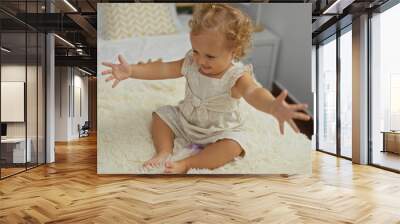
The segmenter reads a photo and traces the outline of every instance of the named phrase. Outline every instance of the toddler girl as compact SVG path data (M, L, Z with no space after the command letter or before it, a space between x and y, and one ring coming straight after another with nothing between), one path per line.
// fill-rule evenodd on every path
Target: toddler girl
M113 88L122 80L129 78L150 80L167 79L185 77L186 81L185 97L177 106L166 105L159 108L153 113L151 132L156 153L151 159L144 163L145 167L157 166L164 162L172 152L174 145L174 138L180 137L193 146L200 149L198 153L179 161L166 161L164 170L165 173L185 173L191 168L205 168L212 169L217 168L231 161L236 157L245 155L246 149L248 151L246 133L242 130L243 122L239 108L240 99L243 97L250 105L259 110L272 115L277 119L282 135L285 120L298 133L298 129L292 119L308 120L310 116L298 111L306 109L307 105L303 104L295 104L289 105L285 101L288 92L284 91L275 99L269 91L261 87L254 78L251 65L244 65L238 61L244 56L250 44L252 29L251 20L239 10L226 4L198 4L189 24L191 28L190 37L192 49L180 60L165 63L160 61L135 64L128 64L122 56L118 55L119 65L106 62L102 64L111 68L101 74L112 74L105 81L113 81Z

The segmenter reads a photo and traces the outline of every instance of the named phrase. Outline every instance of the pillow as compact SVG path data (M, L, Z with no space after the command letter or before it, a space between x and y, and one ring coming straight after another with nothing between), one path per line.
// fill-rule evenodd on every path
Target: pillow
M179 22L183 33L184 32L190 32L190 28L189 23L190 19L192 19L192 15L188 14L182 14L178 15Z
M130 3L126 4L120 3L108 3L102 5L102 11L103 17L102 26L102 35L105 40L110 40L123 39L131 37L146 36L163 35L176 33L180 30L177 26L174 11L176 15L176 10L169 4L143 3Z
M182 22L179 17L177 11L176 4L174 3L163 3L167 5L170 11L171 15L172 18L174 23L177 28L177 30L181 32L185 32L185 30L186 30L181 22Z

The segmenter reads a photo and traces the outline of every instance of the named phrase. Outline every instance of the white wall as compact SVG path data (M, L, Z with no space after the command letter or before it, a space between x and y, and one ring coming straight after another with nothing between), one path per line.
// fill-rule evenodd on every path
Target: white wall
M82 76L83 74L79 70L68 67L56 67L56 76L55 111L55 118L56 122L55 141L67 141L79 138L78 128L78 124L83 125L88 119L88 78ZM82 114L79 113L79 109L76 105L82 105ZM81 99L81 103L79 103L79 97L77 90L80 89Z
M78 70L75 70L74 83L73 83L75 87L75 93L74 91L75 96L73 96L75 101L75 105L73 109L75 110L75 113L72 113L73 118L71 127L72 127L71 134L74 138L78 138L79 136L78 130L77 128L78 124L83 125L85 121L88 121L88 78L86 77L82 77L80 72ZM79 96L77 90L80 90L80 95L81 95L80 99L76 97ZM81 106L81 113L79 110L79 106ZM78 101L79 99L81 102L80 104ZM76 74L77 72L78 71L78 75Z
M276 78L275 83L288 90L290 97L298 102L307 103L309 107L308 113L313 117L313 95L311 89L312 80L311 63L311 48L312 42L311 19L312 14L310 3L292 3L288 4L281 3L263 4L262 9L261 23L273 32L278 35L281 41L275 76Z
M36 110L37 106L36 85L36 66L29 66L14 64L6 64L1 66L1 81L10 81L25 82L26 75L28 76L27 99L27 112L28 138L31 134L35 133L34 135L36 136L36 128L37 117ZM7 137L25 137L25 130L26 122L7 122ZM1 108L1 110L6 110L9 108ZM7 97L6 95L1 97Z
M68 94L69 90L68 91L70 80L70 76L68 75L69 67L56 67L55 70L55 141L68 141L69 137L68 136L69 104L69 98Z
M88 119L88 78L87 76L81 76L82 73L79 73L79 75L75 75L75 81L74 85L77 87L81 88L82 94L82 116L79 116L81 122L87 121Z

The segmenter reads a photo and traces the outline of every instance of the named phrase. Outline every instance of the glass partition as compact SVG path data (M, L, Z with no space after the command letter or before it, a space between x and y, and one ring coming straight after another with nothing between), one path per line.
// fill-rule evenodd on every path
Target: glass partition
M318 149L327 152L336 154L336 91L336 46L336 36L333 36L324 42L320 44L318 48L318 118Z
M27 150L27 146L26 135L27 131L26 118L26 93L27 87L26 83L27 73L26 59L27 61L26 42L26 32L16 32L4 33L1 34L1 45L3 50L1 52L1 98L1 121L3 128L2 138L0 147L1 153L2 169L0 174L4 177L26 170L26 161L30 162L31 151Z
M38 51L37 46L38 36L36 32L27 32L27 53L28 51L27 60L27 97L26 101L27 107L26 106L27 114L27 150L30 151L30 157L27 164L28 168L32 167L37 165L37 155L38 143L37 139L38 129L38 118L37 120L38 112L38 101L37 103L38 93L37 83L38 75L38 65L37 67L38 59Z
M0 44L1 48L0 67L0 79L1 83L0 87L1 93L0 104L1 131L2 137L0 147L0 177L1 179L37 166L37 165L45 163L45 63L46 57L45 46L46 42L45 38L45 34L16 19L16 17L24 16L26 12L31 13L44 13L44 1L1 1L0 6L9 10L13 8L16 12L9 14L0 11Z
M340 145L341 143L340 150L341 156L352 158L352 37L351 26L350 26L344 30L340 37Z
M37 160L38 164L44 164L46 160L46 153L45 148L46 150L45 139L45 116L46 106L45 102L46 96L45 97L46 91L45 92L46 84L45 72L46 58L46 51L45 45L46 43L45 34L41 33L38 33L38 62L37 69L38 67L37 85L38 93L37 101L38 99L37 112L38 115L37 120L37 126L38 132L37 139L37 144L38 148L37 153L38 153Z

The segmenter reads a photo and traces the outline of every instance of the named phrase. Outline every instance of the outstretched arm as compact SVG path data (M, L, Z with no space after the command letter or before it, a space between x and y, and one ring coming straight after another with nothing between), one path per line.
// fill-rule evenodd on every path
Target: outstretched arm
M278 121L281 134L285 133L284 132L284 121L288 122L291 127L297 132L299 132L298 126L294 123L293 119L305 120L309 120L311 118L304 113L299 111L307 108L307 104L288 104L284 101L287 96L287 91L285 90L276 98L266 89L259 86L250 74L251 73L247 73L239 78L235 85L232 89L232 91L242 97L251 105L255 108L266 113L273 115Z
M119 84L119 82L128 78L141 79L150 80L169 79L182 77L181 70L182 65L184 59L179 60L165 63L160 60L153 62L133 64L129 64L120 54L118 57L119 63L114 64L109 62L103 62L102 64L110 68L109 69L102 71L102 75L111 75L105 81L110 81L114 80L112 88Z

